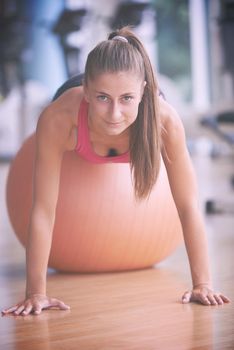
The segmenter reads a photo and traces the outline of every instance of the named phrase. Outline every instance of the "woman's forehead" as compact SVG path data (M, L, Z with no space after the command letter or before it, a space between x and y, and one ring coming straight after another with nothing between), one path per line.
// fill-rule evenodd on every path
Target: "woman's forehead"
M136 87L136 88L141 86L144 80L137 74L135 74L131 71L121 71L117 72L110 72L100 73L96 75L94 79L90 80L90 85L95 86L111 87L112 86L117 87L117 85L128 86Z

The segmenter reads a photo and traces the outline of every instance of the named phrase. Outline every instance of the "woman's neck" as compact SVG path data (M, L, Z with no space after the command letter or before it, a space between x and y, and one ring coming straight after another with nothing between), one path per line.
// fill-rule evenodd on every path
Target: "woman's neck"
M106 135L102 133L92 125L92 122L89 122L89 135L90 141L93 146L93 148L98 154L108 156L116 156L125 153L129 150L129 130L126 130L122 133L118 135Z

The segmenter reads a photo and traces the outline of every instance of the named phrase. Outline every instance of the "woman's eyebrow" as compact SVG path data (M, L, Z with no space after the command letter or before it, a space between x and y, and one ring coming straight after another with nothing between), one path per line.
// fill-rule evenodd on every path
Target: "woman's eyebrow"
M109 94L103 91L99 91L95 90L95 93L99 94L103 94L109 96L111 96Z
M100 94L102 94L110 97L112 96L107 93L108 92L100 91L95 90L95 93ZM122 94L121 93L120 97L128 95L133 95L136 93L132 92L127 92Z

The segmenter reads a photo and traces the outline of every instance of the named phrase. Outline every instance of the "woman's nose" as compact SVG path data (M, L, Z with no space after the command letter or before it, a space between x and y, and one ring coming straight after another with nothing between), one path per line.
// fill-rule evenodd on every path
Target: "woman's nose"
M120 107L119 103L117 103L113 102L112 107L111 114L110 112L111 121L119 121L121 118L122 113L121 110L121 105Z

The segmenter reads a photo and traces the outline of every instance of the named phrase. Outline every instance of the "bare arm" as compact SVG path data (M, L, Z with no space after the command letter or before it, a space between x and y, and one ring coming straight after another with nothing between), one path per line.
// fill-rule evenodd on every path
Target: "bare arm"
M185 244L189 261L193 286L193 291L185 293L183 299L184 302L192 300L199 301L204 304L221 304L229 299L212 291L212 286L211 275L209 265L207 240L206 237L204 224L201 212L199 208L198 199L198 192L195 174L186 145L184 129L180 118L174 110L164 102L162 102L162 110L164 131L162 132L163 150L162 154L166 168L173 196L179 215L182 226Z
M41 117L38 124L36 135L36 154L34 174L34 184L33 203L31 215L26 253L27 280L26 291L26 297L36 293L39 294L46 294L46 274L48 261L51 245L53 228L54 224L56 206L58 195L61 162L62 160L64 149L63 141L58 139L60 132L57 131L50 114L45 112Z
M43 308L57 307L61 309L69 309L64 303L54 298L50 298L46 296L46 278L48 261L51 247L52 238L55 216L59 187L60 173L61 164L64 152L73 148L74 144L72 136L73 132L73 122L70 111L60 107L65 103L55 103L47 108L42 114L39 119L36 132L36 154L34 167L33 190L33 201L28 232L28 238L26 250L26 271L27 275L26 282L26 291L25 300L4 311L3 309L3 314L12 313L26 315L32 312L39 314Z

